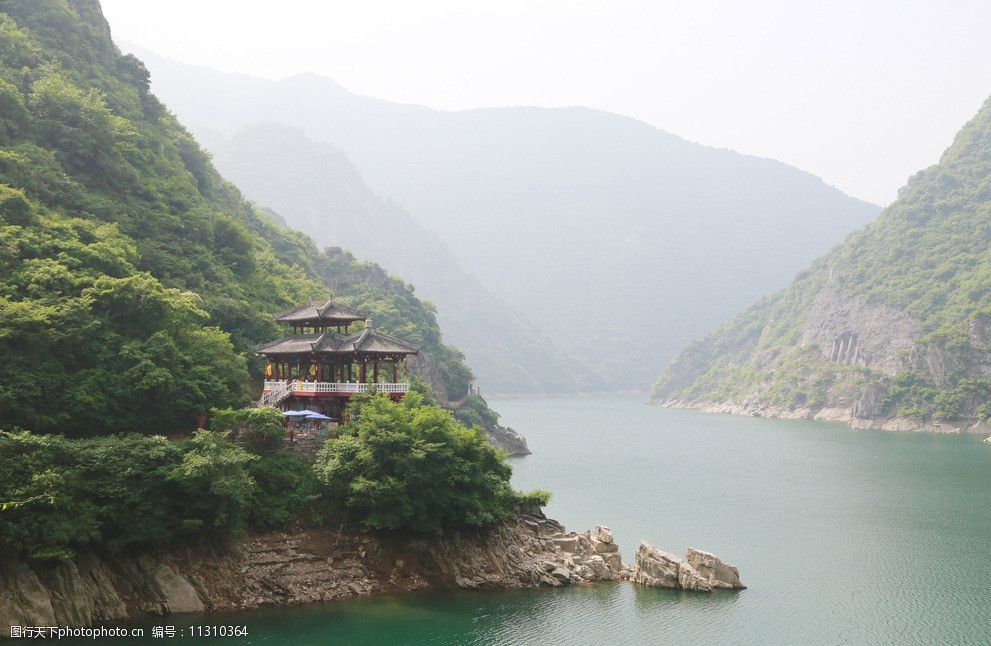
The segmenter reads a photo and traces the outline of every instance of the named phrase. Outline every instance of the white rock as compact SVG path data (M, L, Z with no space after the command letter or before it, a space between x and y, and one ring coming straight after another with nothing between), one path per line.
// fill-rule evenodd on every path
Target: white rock
M564 552L569 553L576 553L579 549L579 542L577 536L566 536L549 539Z
M612 544L614 541L613 535L611 529L605 526L599 525L595 527L595 539L603 543L607 543Z
M679 586L678 575L680 560L672 554L658 550L642 539L638 547L631 577L631 581L650 587L671 588L676 590Z
M612 574L608 565L601 556L593 556L588 559L588 566L592 571L593 574L596 579L604 579L610 577Z
M740 580L738 569L734 566L723 563L719 558L708 552L689 547L686 552L686 560L702 577L706 579L712 588L739 589L747 588Z
M618 552L619 548L617 544L614 543L604 542L596 540L592 542L591 548L598 554Z
M679 564L678 579L679 586L684 590L689 591L711 592L712 588L707 579L700 574L693 566L688 563L683 562Z

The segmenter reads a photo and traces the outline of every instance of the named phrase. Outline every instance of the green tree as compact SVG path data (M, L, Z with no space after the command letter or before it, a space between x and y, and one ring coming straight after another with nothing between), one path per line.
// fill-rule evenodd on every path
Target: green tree
M325 505L321 502L321 485L312 466L299 457L288 453L266 454L249 465L250 474L258 485L248 510L248 523L256 529L273 529L283 527L298 518L312 525L320 525Z
M181 462L171 470L168 478L182 487L182 498L188 505L182 524L184 528L191 529L210 528L220 530L238 530L245 527L248 507L258 487L248 468L258 457L229 442L225 433L197 430L192 438L183 442L184 454Z
M285 438L285 430L283 414L278 409L270 407L252 407L237 409L229 408L211 410L211 430L228 433L230 437L240 442L248 450L255 453L269 453L281 448Z
M477 430L466 428L457 423L449 412L423 403L419 395L411 393L399 403L383 395L355 399L351 412L353 421L342 429L340 436L328 440L318 456L315 468L332 501L343 507L350 518L367 529L435 533L448 529L491 526L508 518L515 510L516 496L509 484L511 470L499 454Z

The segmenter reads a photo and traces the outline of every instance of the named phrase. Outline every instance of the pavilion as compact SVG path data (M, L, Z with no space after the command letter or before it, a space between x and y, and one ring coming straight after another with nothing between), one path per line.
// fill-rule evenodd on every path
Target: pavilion
M276 320L291 327L292 335L257 348L257 352L268 360L261 404L289 410L298 405L318 411L340 421L348 398L355 394L372 390L386 393L399 400L408 390L406 357L419 354L419 349L402 340L375 330L367 314L328 300L312 302L276 316ZM350 333L350 326L364 320L364 328Z

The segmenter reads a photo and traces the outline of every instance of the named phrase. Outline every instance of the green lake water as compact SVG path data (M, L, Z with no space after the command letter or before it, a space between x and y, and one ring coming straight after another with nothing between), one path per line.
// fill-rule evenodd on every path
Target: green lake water
M855 431L840 425L711 415L645 406L637 396L492 401L505 421L527 437L533 455L512 460L517 488L545 488L555 492L547 513L576 531L602 523L612 528L627 562L642 537L668 552L683 553L686 545L706 549L738 567L749 590L706 595L642 589L626 584L503 592L463 592L381 597L310 607L225 615L179 616L140 625L244 623L251 634L246 640L218 639L209 643L318 644L991 644L991 447L981 444L981 437ZM180 643L175 639L150 643Z

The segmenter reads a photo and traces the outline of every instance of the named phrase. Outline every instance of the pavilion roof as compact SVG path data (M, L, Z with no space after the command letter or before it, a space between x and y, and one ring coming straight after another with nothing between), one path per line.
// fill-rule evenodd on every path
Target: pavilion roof
M402 340L370 328L365 329L346 335L332 333L295 335L258 347L257 352L261 354L336 353L344 354L357 353L380 354L417 354L419 349Z
M417 353L419 349L400 339L368 327L362 330L343 337L338 351L345 351L390 354L412 354Z
M258 347L257 352L261 354L284 354L307 353L313 351L316 343L327 334L306 334L302 335L294 335Z
M276 315L276 321L289 323L325 319L323 320L356 321L367 318L366 314L350 307L328 300L320 300L311 302L280 314Z

